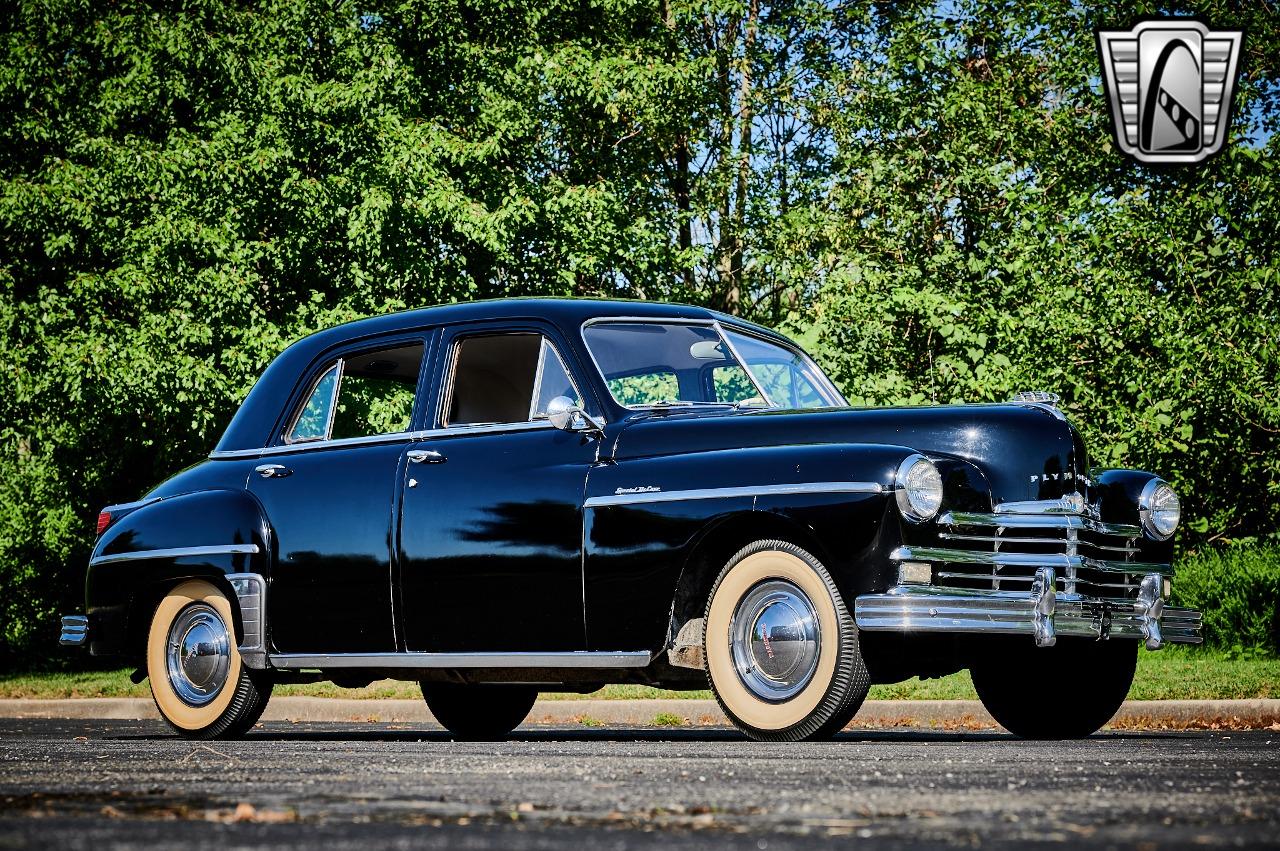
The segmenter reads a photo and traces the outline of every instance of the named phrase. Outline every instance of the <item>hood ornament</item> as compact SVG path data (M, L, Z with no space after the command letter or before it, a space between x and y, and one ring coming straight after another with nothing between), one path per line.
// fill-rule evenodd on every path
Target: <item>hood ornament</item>
M1016 403L1044 404L1050 406L1057 407L1060 400L1060 396L1054 393L1043 391L1021 391L1013 394L1009 401Z

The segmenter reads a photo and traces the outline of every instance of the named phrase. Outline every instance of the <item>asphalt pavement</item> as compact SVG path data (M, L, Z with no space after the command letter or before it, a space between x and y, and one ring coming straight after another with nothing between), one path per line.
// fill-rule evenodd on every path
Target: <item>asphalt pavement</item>
M248 847L327 848L409 847L486 849L705 848L803 849L849 845L877 848L1016 846L1166 847L1280 847L1280 732L1107 732L1080 742L1024 742L996 732L854 731L825 744L760 744L723 729L531 728L502 743L455 743L431 724L267 722L241 741L196 743L180 740L155 721L2 719L0 723L0 848Z

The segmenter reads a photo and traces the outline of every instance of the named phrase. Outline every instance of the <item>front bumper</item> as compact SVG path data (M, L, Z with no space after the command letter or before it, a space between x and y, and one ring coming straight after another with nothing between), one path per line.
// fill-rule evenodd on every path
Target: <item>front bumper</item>
M1148 649L1155 650L1167 643L1202 644L1200 611L1165 606L1159 592L1161 577L1156 573L1148 577L1137 600L1114 600L1057 592L1052 568L1040 568L1030 592L947 589L932 586L898 585L884 593L862 595L855 599L855 621L861 630L919 633L958 633L1032 635L1039 646L1051 646L1059 635L1098 638L1142 639Z

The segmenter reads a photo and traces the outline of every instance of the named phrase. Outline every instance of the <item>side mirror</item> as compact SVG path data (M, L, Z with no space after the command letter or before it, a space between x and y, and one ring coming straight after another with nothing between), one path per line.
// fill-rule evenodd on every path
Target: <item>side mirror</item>
M556 396L547 404L547 416L549 421L555 428L566 431L592 431L601 432L603 427L587 414L582 408L569 398L564 396Z

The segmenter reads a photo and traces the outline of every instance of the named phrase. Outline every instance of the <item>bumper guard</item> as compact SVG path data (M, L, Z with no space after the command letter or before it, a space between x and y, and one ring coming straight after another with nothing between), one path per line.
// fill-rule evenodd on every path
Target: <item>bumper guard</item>
M88 617L84 615L71 615L61 617L61 632L59 644L66 646L81 646L86 643L88 635Z

